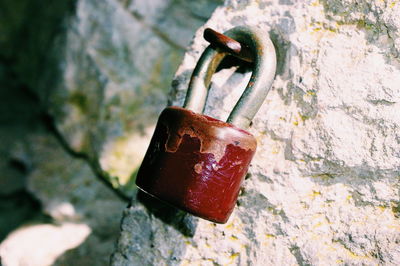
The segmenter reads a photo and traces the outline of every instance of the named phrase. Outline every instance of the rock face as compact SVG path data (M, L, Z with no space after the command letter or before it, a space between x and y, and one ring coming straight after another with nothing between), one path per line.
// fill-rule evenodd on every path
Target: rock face
M296 1L231 1L216 10L205 26L199 29L176 75L171 94L172 104L182 105L190 74L207 43L201 38L204 27L211 27L222 32L238 25L255 25L269 33L277 49L278 67L274 84L264 104L256 116L250 130L258 140L258 149L234 212L227 224L218 225L192 217L156 201L139 192L124 213L121 236L112 258L112 265L228 265L330 265L334 264L353 265L400 265L400 132L400 58L400 4L396 1ZM206 113L224 120L251 76L249 72L242 73L235 68L227 68L214 75Z
M2 15L0 43L0 157L0 241L7 237L0 245L0 265L108 265L119 230L121 215L127 203L98 181L105 180L127 197L137 188L130 186L145 149L159 112L167 102L168 86L189 42L195 30L204 23L221 0L205 0L194 3L178 0L127 1L123 0L71 0L60 2L48 0L22 0L17 2L7 1L1 4ZM17 228L28 220L30 224Z
M52 101L49 106L51 115L55 118L57 128L73 150L85 154L94 168L117 188L124 187L127 195L132 187L130 182L141 161L158 114L167 103L168 86L188 44L197 28L203 24L220 1L216 0L198 1L193 5L183 1L122 1L110 0L104 1L82 0L76 2L75 16L67 21L68 29L65 35L59 37L60 49L62 54L59 78L55 89L50 93Z
M28 190L40 201L44 211L48 216L47 221L37 219L13 231L0 245L0 255L3 265L84 265L90 264L97 265L107 265L109 261L109 255L114 246L119 230L120 215L126 203L96 179L92 170L83 160L75 158L67 153L51 135L36 132L13 146L13 155L30 167L27 183Z

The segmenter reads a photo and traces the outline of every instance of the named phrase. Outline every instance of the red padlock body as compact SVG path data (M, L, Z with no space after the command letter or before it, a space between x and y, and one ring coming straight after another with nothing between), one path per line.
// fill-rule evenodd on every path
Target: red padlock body
M205 219L219 223L226 223L235 205L241 185L256 149L256 140L251 134L228 123L178 107L168 107L161 113L151 142L137 176L136 184L141 189L149 194L188 212Z

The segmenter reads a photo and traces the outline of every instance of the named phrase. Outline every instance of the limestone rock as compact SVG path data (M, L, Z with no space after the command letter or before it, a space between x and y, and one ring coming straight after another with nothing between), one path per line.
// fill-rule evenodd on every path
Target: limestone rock
M130 183L144 155L146 146L159 113L167 103L167 95L173 75L195 30L204 23L212 11L220 1L216 0L198 1L194 4L184 1L153 1L81 0L76 3L75 15L67 21L67 32L56 41L62 52L59 57L60 72L56 87L50 94L51 102L48 107L56 122L57 128L73 150L86 154L94 167L117 188L121 185L128 185L127 194L131 188Z
M240 1L230 0L214 12L211 18L197 33L176 75L170 99L174 104L181 105L195 63L206 46L201 34L206 26L223 32L237 25L254 25L269 33L276 46L279 60L276 78L264 104L256 116L250 130L258 140L258 149L235 211L226 225L217 225L182 213L138 193L130 207L125 210L120 238L112 260L112 265L136 265L145 263L151 265L333 265L400 265L400 194L400 117L398 113L400 106L400 64L399 54L400 4L396 1L271 1ZM250 77L250 73L240 73L234 68L220 70L214 75L206 113L224 120Z
M43 210L51 219L46 222L38 220L14 230L0 245L0 254L3 265L11 266L16 265L107 265L119 231L120 217L126 203L109 189L101 183L84 160L75 158L67 153L51 135L35 133L31 135L13 147L14 153L25 159L24 164L32 166L27 178L29 191L41 202Z
M47 221L34 221L35 225L19 228L12 232L0 246L1 265L107 265L115 241L118 236L121 214L127 203L122 201L101 183L99 178L107 179L118 190L123 184L125 196L135 193L133 178L160 110L166 105L169 85L194 31L206 21L211 13L222 0L203 0L192 3L180 0L127 1L123 0L71 0L59 2L43 0L24 0L16 2L8 1L2 5L2 15L0 43L0 99L0 132L1 136L0 151L1 159L0 196L8 201L9 194L27 187L35 199L39 199L45 213L53 220ZM20 207L17 219L7 211L17 204L1 204L0 238L4 237L8 232L33 215ZM9 130L11 122L19 122ZM50 130L50 134L43 129L43 124ZM20 114L28 116L19 118Z
M83 242L90 233L90 228L84 224L65 224L58 226L46 224L28 226L15 231L0 245L0 252L1 260L4 265L52 265L56 260L65 250L74 248ZM30 253L30 257L26 255Z

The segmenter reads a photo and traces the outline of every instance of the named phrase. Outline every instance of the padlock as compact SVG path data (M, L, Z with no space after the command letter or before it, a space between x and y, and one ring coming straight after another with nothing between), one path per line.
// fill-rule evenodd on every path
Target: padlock
M221 61L228 53L222 51L211 45L203 52L193 72L183 108L174 106L165 108L159 117L154 134L137 175L136 184L140 189L149 194L172 205L192 214L217 223L225 223L228 219L233 210L243 181L256 150L257 142L253 135L246 131L251 121L263 102L274 79L276 66L276 56L274 46L266 33L252 27L236 27L223 34L245 45L252 51L254 59L252 76L245 90L229 116L226 122L201 114L205 106L212 75Z

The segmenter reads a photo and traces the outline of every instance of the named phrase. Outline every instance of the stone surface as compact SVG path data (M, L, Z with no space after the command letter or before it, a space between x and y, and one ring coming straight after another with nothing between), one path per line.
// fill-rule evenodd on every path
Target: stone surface
M59 59L60 65L59 79L54 90L49 93L52 101L49 105L50 112L55 119L57 128L73 150L87 155L91 164L117 188L125 184L125 191L130 191L134 175L141 161L158 115L166 104L170 83L194 31L203 24L220 1L216 0L198 1L194 4L190 4L186 1L123 1L109 0L105 1L81 0L76 3L75 15L68 20L66 34L60 37L58 41L62 55Z
M187 46L197 28L203 24L218 4L222 4L222 0L204 0L193 3L180 0L125 1L70 0L60 2L48 0L30 0L12 1L6 0L1 3L0 42L0 169L0 241L7 237L0 245L0 265L108 265L115 241L118 236L121 214L127 203L99 182L105 180L128 196L136 190L132 182L159 112L166 105L169 85Z
M49 216L48 221L37 219L14 230L0 245L0 254L3 265L88 265L107 265L119 231L120 217L126 203L108 188L101 183L84 160L75 158L67 153L60 145L54 137L48 134L36 133L29 136L14 145L13 152L15 157L24 158L23 163L31 167L27 179L29 191L41 202L43 212Z
M124 213L120 238L112 259L113 265L315 265L400 265L400 202L399 198L400 164L400 117L398 113L400 106L400 65L399 55L400 3L396 1L277 1L242 1L230 0L214 12L210 20L198 30L181 66L177 71L171 94L172 103L181 105L195 63L206 45L201 35L206 26L222 31L237 25L255 25L269 33L277 48L279 62L275 82L264 104L256 116L250 130L258 139L258 150L233 215L226 225L218 225L189 216L138 193ZM214 77L206 113L224 120L251 75L243 73L232 67L218 72Z
M0 82L6 87L27 88L54 121L56 128L70 149L87 157L89 164L112 185L128 194L132 187L133 178L144 153L145 148L159 113L166 104L169 85L195 30L204 23L215 8L223 0L203 0L192 3L181 0L157 0L147 1L113 0L100 1L90 0L70 0L57 3L47 0L22 0L18 3L5 1L2 8L7 23L0 22L0 30L5 33L0 38L1 51ZM3 73L10 77L9 84L3 84Z
M84 224L65 224L58 226L47 224L41 224L24 227L12 233L1 245L0 250L1 262L5 265L53 265L57 258L68 249L74 248L83 242L90 233L90 228ZM25 256L28 252L31 256ZM40 242L40 247L38 247L38 242Z

